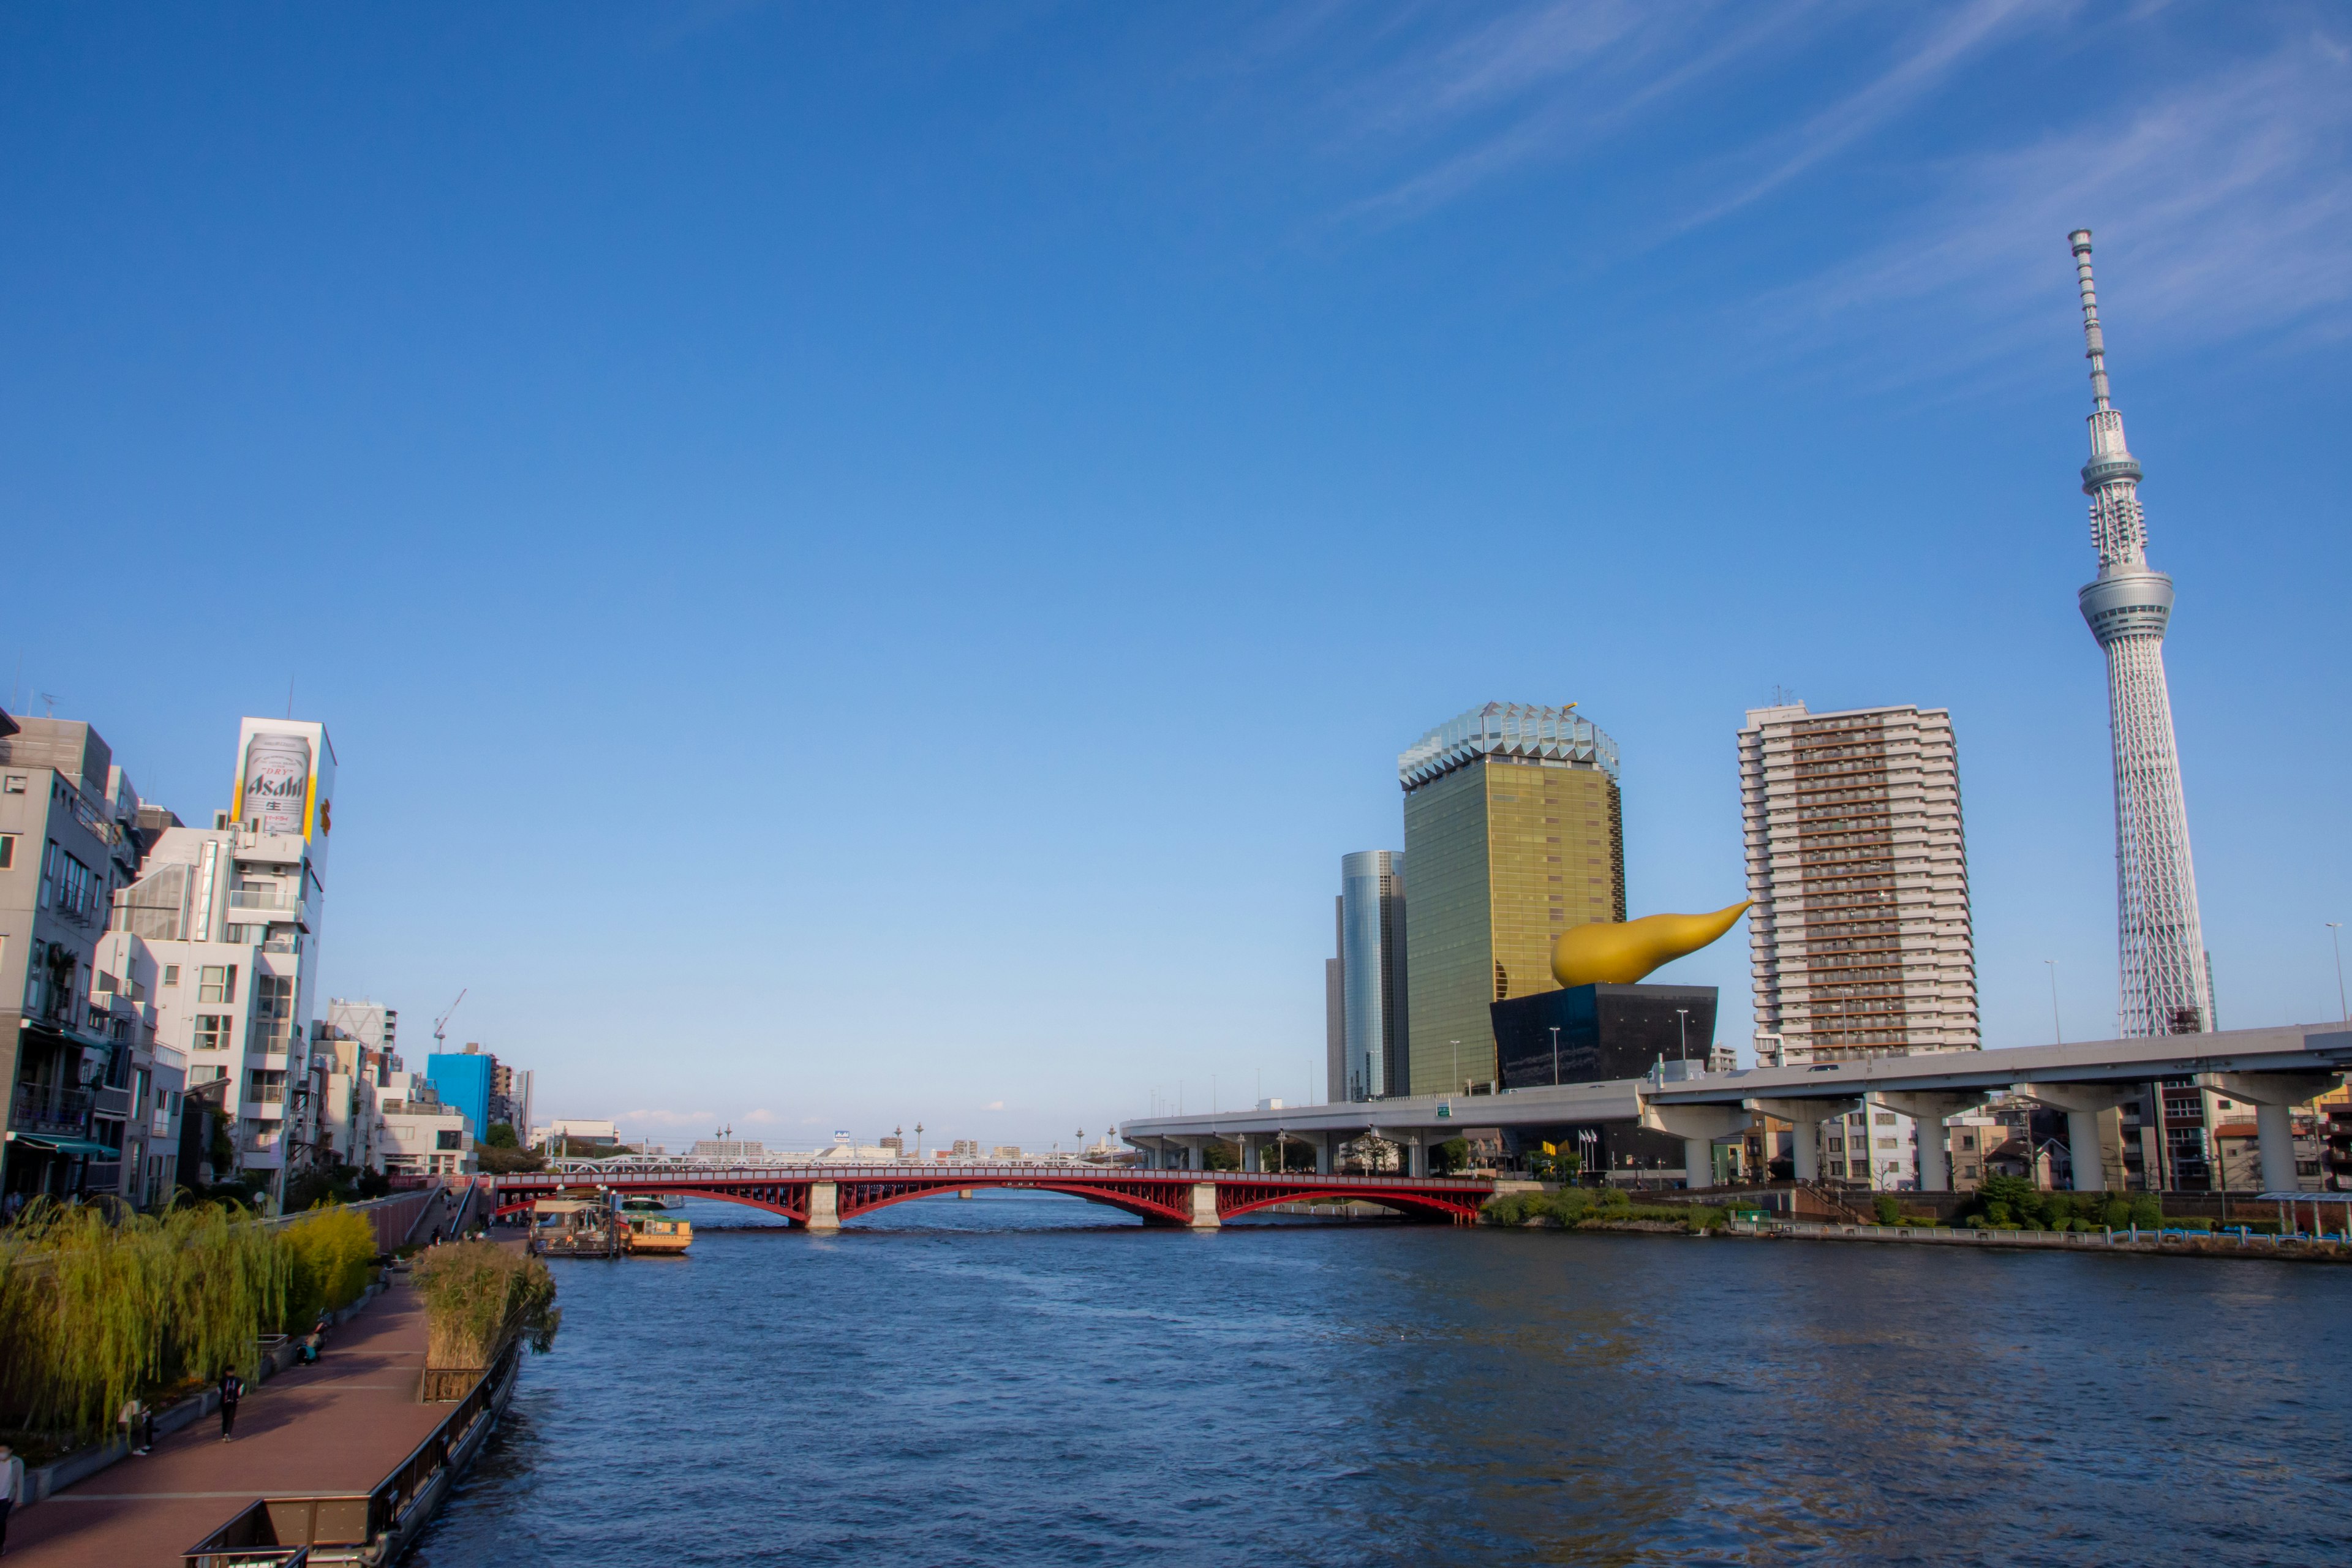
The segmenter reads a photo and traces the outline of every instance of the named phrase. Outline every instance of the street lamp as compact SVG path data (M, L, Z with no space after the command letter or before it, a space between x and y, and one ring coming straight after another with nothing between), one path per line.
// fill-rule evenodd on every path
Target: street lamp
M2063 1045L2063 1027L2060 1022L2058 994L2055 980L2055 960L2044 959L2048 970L2053 1001L2054 1043Z
M1450 1041L1453 1050L1453 1082L1459 1087L1463 1082L1459 1070L1459 1047L1461 1042L1457 1039Z
M1551 1026L1549 1031L1552 1037L1552 1049L1554 1071L1554 1080L1556 1088L1559 1083L1559 1030L1558 1026Z
M1678 1060L1687 1061L1687 1041L1686 1037L1687 1008L1677 1008L1678 1021Z
M2352 1021L2352 1008L2346 1005L2346 994L2340 947L2340 935L2341 922L2326 922L2331 931L2331 941L2335 952L2339 989L2339 1013L2347 1021Z

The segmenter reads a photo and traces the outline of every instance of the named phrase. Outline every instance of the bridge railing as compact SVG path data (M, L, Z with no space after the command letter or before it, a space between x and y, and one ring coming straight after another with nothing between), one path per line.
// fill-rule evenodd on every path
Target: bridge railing
M578 1179L716 1183L799 1182L812 1180L854 1182L975 1177L984 1179L1111 1182L1140 1180L1195 1183L1290 1184L1325 1187L1380 1188L1409 1184L1421 1190L1484 1190L1493 1187L1495 1177L1377 1176L1025 1163L908 1163L886 1165L817 1162L751 1165L577 1162L563 1162L542 1172L492 1177L501 1187L564 1184Z

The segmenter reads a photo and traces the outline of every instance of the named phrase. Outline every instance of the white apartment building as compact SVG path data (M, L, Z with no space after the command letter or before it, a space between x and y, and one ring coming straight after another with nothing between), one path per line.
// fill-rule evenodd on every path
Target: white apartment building
M236 802L206 828L167 826L152 846L139 880L117 900L116 924L144 942L159 970L154 987L156 1040L185 1057L188 1088L215 1100L232 1128L237 1168L262 1176L272 1194L282 1193L285 1171L318 1158L310 1033L324 900L336 760L322 724L247 718L239 734L240 784Z
M1895 706L1813 714L1801 702L1749 711L1738 739L1748 879L1755 1022L1759 1065L1797 1065L1860 1056L1974 1049L1980 1047L1968 876L1954 738L1948 710Z
M385 1138L379 1108L380 1092L390 1074L403 1070L404 1064L395 1049L398 1012L370 1000L329 999L326 1016L313 1033L313 1078L318 1086L312 1121L320 1157L326 1163L346 1164L365 1171L384 1171Z
M448 1176L472 1173L478 1170L474 1129L462 1112L440 1103L433 1085L424 1073L403 1070L385 1073L378 1090L377 1109L382 1129L382 1162L386 1173Z

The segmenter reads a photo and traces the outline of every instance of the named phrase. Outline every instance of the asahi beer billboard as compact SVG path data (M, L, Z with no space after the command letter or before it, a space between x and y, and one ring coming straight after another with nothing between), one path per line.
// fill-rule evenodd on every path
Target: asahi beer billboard
M331 829L335 758L322 724L247 718L242 722L239 746L240 770L230 818L265 834L299 835L310 841L312 864L321 863Z
M306 737L279 733L265 733L253 736L247 744L243 772L241 820L266 834L302 834L308 827L310 746Z

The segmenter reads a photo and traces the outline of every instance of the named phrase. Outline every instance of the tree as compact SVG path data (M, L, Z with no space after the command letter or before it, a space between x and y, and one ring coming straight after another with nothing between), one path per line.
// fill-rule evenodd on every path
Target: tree
M519 1147L519 1142L513 1127L506 1122L490 1123L480 1141L480 1147L512 1149Z
M1466 1139L1456 1137L1435 1145L1429 1152L1429 1163L1433 1173L1445 1175L1465 1169L1469 1164L1470 1152Z

